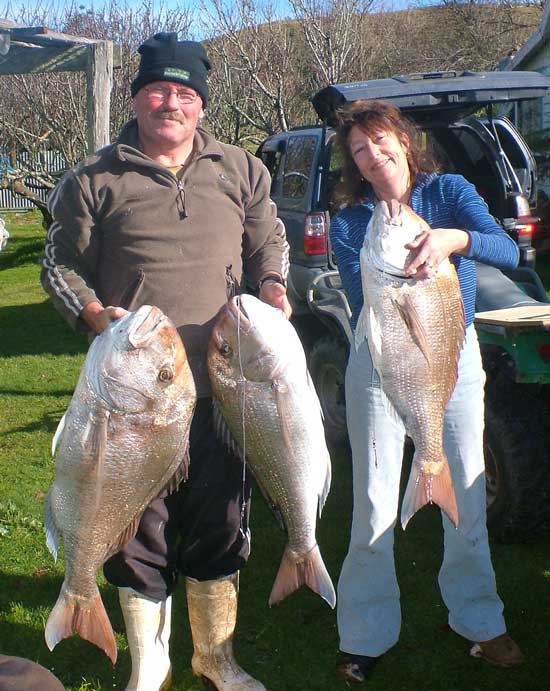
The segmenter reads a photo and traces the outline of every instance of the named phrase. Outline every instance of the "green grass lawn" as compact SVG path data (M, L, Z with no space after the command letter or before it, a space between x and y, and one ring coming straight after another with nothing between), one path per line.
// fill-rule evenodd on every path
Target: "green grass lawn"
M100 579L102 596L118 638L119 659L115 668L98 649L77 637L62 641L51 654L44 643L44 625L62 583L63 563L55 564L44 543L42 515L43 499L52 479L51 438L72 394L85 353L86 341L74 335L51 307L38 284L38 260L45 236L35 214L8 215L7 224L12 237L6 250L0 254L0 653L24 656L49 667L71 691L124 689L130 666L116 590ZM406 532L396 529L396 558L402 597L403 624L400 642L381 660L365 688L390 691L543 691L550 687L550 551L547 536L534 537L529 543L512 545L493 544L493 560L509 630L525 650L526 664L518 670L498 670L468 656L468 644L447 628L447 614L437 588L437 572L443 551L439 511L428 507L415 516ZM252 511L252 557L242 574L238 631L235 642L236 653L245 668L262 680L270 691L343 691L347 686L335 678L333 671L338 642L335 612L305 588L270 610L267 601L283 550L284 538L257 491ZM350 462L346 452L333 455L333 486L317 533L322 553L335 583L347 548L351 506ZM175 595L171 644L175 691L197 691L204 687L190 672L191 645L183 587Z

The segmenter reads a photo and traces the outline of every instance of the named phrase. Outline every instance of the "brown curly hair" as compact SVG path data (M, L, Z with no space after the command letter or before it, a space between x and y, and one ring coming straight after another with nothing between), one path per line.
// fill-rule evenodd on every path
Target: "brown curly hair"
M341 180L336 188L336 197L340 206L355 205L364 200L370 190L370 183L364 179L352 157L348 145L350 132L355 125L368 135L380 130L393 133L401 140L404 134L409 139L409 147L406 153L412 185L420 172L436 172L436 167L429 154L423 151L420 145L421 132L415 124L403 115L398 108L383 100L358 100L340 109L337 114L336 143L342 155L343 163Z

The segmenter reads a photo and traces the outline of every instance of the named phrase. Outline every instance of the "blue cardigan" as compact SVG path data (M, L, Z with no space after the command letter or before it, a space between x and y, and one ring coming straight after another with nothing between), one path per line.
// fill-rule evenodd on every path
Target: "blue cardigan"
M456 268L465 308L466 325L473 323L475 311L476 277L475 260L500 268L512 268L518 265L519 253L517 245L505 232L489 212L486 204L472 185L459 175L449 174L420 174L413 188L409 204L413 210L433 228L457 228L467 231L471 240L468 256L456 255L450 257ZM352 327L355 328L363 303L359 256L368 224L374 208L373 193L364 203L343 209L331 220L330 237L344 288L352 311Z

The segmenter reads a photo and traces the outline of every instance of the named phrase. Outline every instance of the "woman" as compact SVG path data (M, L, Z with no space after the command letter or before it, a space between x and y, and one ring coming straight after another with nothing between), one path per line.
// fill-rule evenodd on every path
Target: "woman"
M408 246L414 256L408 267L408 275L421 279L432 276L443 259L450 257L456 268L464 302L467 332L459 363L457 384L445 412L444 443L452 474L460 518L458 529L442 514L445 547L439 582L442 597L449 611L449 626L474 644L470 653L501 667L522 663L522 652L506 632L502 602L498 597L487 537L483 448L483 399L485 378L473 323L476 282L475 260L503 268L517 266L518 248L499 226L471 184L460 175L436 175L417 145L418 133L397 108L381 101L358 101L341 111L336 135L344 158L342 192L348 205L333 218L330 233L342 280L352 309L352 324L355 328L363 302L359 255L375 203L394 199L407 204L432 227ZM341 572L338 588L338 621L341 653L337 672L347 681L364 681L376 660L398 641L401 621L400 603L393 556L393 532L396 521L400 477L405 433L403 425L387 414L382 401L379 381L365 340L357 350L352 346L346 376L347 422L353 457L354 505L350 547Z

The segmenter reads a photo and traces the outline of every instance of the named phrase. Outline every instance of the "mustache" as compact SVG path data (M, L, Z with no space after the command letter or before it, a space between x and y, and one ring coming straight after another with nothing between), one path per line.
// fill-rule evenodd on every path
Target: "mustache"
M158 113L157 116L160 119L172 120L177 121L183 123L185 122L185 118L180 112L176 111L163 111L165 112Z

